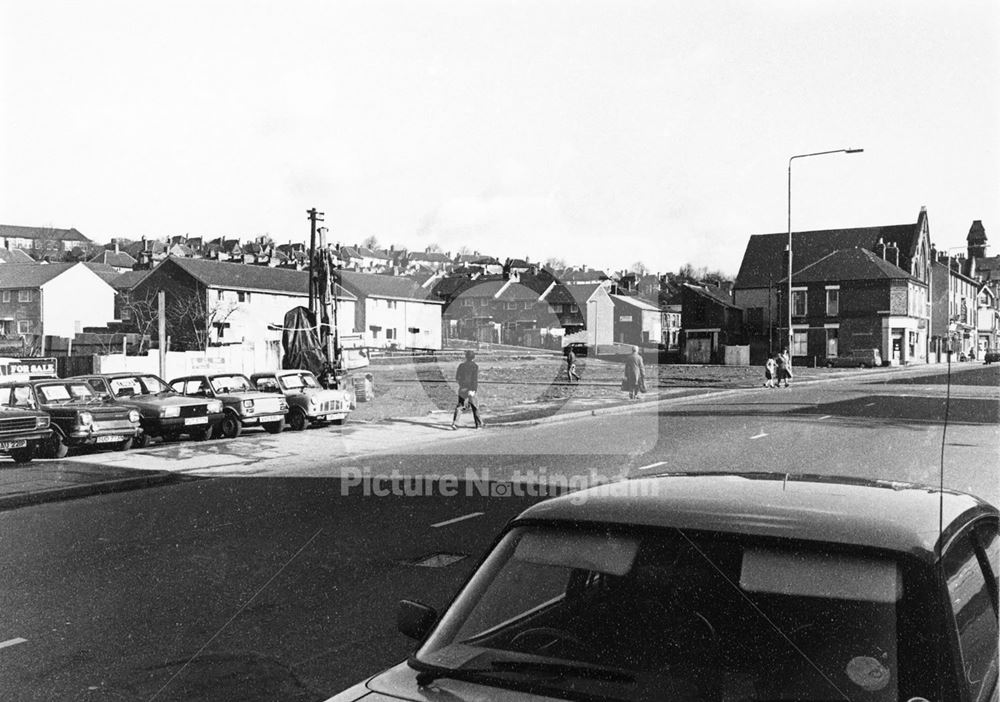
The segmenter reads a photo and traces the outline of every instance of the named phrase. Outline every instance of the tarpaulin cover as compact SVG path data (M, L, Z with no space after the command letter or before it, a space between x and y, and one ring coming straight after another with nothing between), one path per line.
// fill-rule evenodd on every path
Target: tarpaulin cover
M318 332L315 320L307 307L298 306L286 313L284 320L284 330L282 336L284 354L282 366L286 369L299 369L308 370L318 375L326 361L326 354Z

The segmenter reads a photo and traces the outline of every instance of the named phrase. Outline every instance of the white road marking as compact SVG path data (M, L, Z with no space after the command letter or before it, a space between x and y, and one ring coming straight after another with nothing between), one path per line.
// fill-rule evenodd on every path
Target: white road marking
M484 515L484 512L475 512L459 517L430 525L433 528L438 528L473 518Z
M761 432L761 433L755 436L750 437L750 439L757 439L762 438L768 436L768 434L763 432Z
M825 415L819 418L821 420L827 419L832 417L832 415Z
M873 402L869 403L868 403L864 406L867 407L873 406L876 404Z
M662 461L654 463L636 469L640 471L652 469L661 466L666 465L667 461Z
M14 638L6 641L0 642L0 649L8 647L27 642L27 640L23 638Z

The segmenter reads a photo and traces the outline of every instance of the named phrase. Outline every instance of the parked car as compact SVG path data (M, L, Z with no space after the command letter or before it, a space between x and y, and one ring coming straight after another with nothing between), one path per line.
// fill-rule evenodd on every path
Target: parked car
M854 349L846 355L827 357L826 362L827 367L873 368L882 366L883 362L879 349L875 348L866 348L864 349Z
M970 495L901 483L780 474L692 474L661 476L596 487L536 504L511 522L443 615L413 600L399 604L397 628L421 643L408 660L332 698L330 702L361 700L867 700L996 700L998 622L997 617L998 511Z
M996 349L985 351L984 356L984 362L987 366L992 363L1000 362L1000 350Z
M228 438L236 438L245 426L261 425L268 433L280 433L284 428L288 405L285 398L269 393L259 392L245 375L230 373L214 373L184 376L170 381L170 386L174 391L187 396L214 399L222 401L224 414L221 423L222 435Z
M32 407L47 413L50 418L51 434L39 445L39 455L49 458L64 458L71 447L86 446L110 447L116 450L128 450L141 434L139 410L110 403L97 395L83 380L50 378L39 380L14 381L7 385L15 404Z
M28 463L34 458L39 448L51 435L50 419L47 414L34 408L30 394L20 391L16 392L10 385L0 385L0 454L9 454L15 463Z
M276 393L284 396L289 406L287 421L290 428L297 431L306 429L312 424L331 422L340 425L345 423L351 410L351 393L342 389L324 389L312 373L304 370L283 370L274 372L251 374L251 380L258 391L269 393Z
M142 446L147 446L151 437L160 437L166 440L174 440L185 434L196 440L207 440L220 433L223 416L223 403L215 399L187 397L175 392L160 378L152 374L134 373L115 373L79 376L78 379L87 383L95 393L121 405L136 408L140 413L143 432L138 444Z

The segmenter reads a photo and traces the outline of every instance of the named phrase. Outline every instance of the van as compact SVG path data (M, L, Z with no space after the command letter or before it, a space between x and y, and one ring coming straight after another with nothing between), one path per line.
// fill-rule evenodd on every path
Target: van
M882 358L879 349L874 348L853 349L848 355L827 358L826 363L826 367L852 367L871 368L883 366Z

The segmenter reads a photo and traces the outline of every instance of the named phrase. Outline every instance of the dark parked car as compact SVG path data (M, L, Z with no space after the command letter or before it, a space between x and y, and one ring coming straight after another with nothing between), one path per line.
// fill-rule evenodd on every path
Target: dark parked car
M865 348L863 349L855 349L845 355L827 357L826 362L827 367L875 368L883 365L883 361L879 349L875 348Z
M351 410L352 395L348 391L340 389L324 389L310 371L300 370L282 370L274 372L253 374L250 379L258 391L269 393L276 393L284 396L289 406L287 422L290 428L296 431L306 429L312 424L320 424L330 422L340 425L345 423Z
M228 438L236 438L241 432L243 427L249 425L260 425L270 433L280 433L284 428L288 404L283 396L257 391L247 377L241 374L227 373L215 373L184 376L171 380L170 385L173 390L187 396L216 399L222 402L224 407L224 414L221 425L222 434Z
M84 376L78 378L88 384L94 392L124 406L134 407L140 411L143 434L139 443L144 446L148 444L150 437L161 437L166 440L174 440L185 434L196 440L206 440L219 432L223 418L223 406L221 400L186 397L173 391L163 380L153 374L131 373L115 373Z
M992 363L1000 362L1000 350L993 349L985 352L984 357L984 362L987 366Z
M40 455L49 458L61 458L66 456L70 447L83 446L111 447L117 450L128 450L141 434L139 411L134 408L116 405L97 395L85 381L71 379L46 379L14 382L8 386L18 403L23 403L49 414L52 433L40 446Z
M396 622L402 632L422 642L408 660L348 690L330 701L425 700L847 700L995 700L997 680L998 513L994 507L966 494L907 484L782 474L666 475L592 488L534 505L511 523L443 615L412 600L401 603Z
M29 394L22 391L17 392L9 385L0 385L0 454L9 454L15 463L27 463L33 459L38 449L51 435L49 416L45 413L34 409Z

